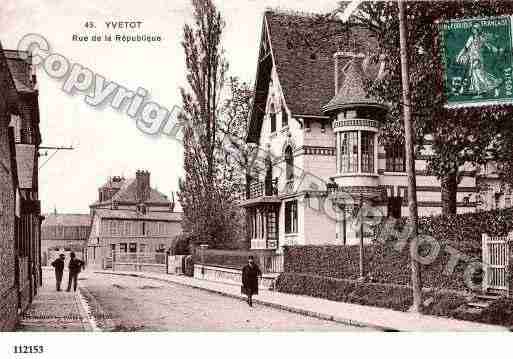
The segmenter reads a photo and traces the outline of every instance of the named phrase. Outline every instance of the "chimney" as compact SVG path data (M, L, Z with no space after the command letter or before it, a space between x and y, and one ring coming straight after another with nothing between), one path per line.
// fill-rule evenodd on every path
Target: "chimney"
M149 171L139 170L136 173L136 198L138 203L140 203L148 201L150 196L150 175Z

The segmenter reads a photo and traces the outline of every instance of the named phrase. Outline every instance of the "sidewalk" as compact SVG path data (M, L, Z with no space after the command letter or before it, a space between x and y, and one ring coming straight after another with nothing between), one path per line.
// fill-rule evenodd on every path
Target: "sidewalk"
M396 311L387 309L333 301L317 298L288 294L265 290L259 290L259 295L253 299L255 303L314 317L350 325L368 327L388 331L506 331L508 328L477 323L424 315ZM158 280L187 286L239 299L244 299L240 293L240 286L196 279L191 277L155 273L131 272L96 271L94 273L131 276Z
M91 322L87 313L87 308L84 300L79 291L75 292L66 292L67 280L67 271L65 272L62 285L63 291L57 292L55 286L55 282L53 269L49 268L43 268L43 284L26 313L21 317L18 331L43 331L47 332L58 331L70 331L74 332L91 331L95 330L95 324Z

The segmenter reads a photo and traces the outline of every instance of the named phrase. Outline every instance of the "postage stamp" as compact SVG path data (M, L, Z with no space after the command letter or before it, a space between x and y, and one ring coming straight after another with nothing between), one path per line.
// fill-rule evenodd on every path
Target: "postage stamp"
M512 72L513 60L512 53L511 16L489 18L468 19L444 22L440 24L441 47L442 59L444 64L445 88L447 99L446 107L466 107L513 103L513 91Z

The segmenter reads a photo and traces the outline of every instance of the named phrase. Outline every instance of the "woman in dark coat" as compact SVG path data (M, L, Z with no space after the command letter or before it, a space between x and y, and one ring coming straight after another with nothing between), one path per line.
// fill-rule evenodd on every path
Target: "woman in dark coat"
M252 306L252 296L258 294L258 277L263 276L257 264L255 264L252 256L250 256L248 260L248 264L243 267L242 272L242 293L247 295L248 301L249 306Z

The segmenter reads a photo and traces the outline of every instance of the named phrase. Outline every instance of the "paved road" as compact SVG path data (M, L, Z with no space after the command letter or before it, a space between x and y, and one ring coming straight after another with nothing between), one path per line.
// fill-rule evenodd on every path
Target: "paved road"
M243 330L250 331L260 330L269 331L344 331L369 330L304 316L259 305L250 308L245 302L196 289L149 279L90 273L85 272L80 280L81 291L89 303L100 328L107 331L235 331Z

